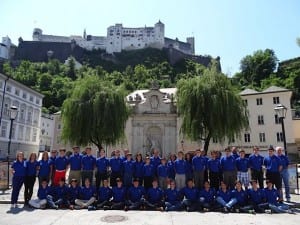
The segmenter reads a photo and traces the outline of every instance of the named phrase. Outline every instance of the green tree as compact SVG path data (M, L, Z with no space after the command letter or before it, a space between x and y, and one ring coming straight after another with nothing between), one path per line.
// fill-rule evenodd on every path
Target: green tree
M91 76L86 76L83 78L76 81L71 96L64 101L62 111L63 128L62 135L63 139L75 144L84 145L93 143L99 148L101 148L102 144L114 144L121 140L124 136L125 124L129 115L129 110L124 100L125 98L125 94L123 90L115 86L110 82L103 82L98 76L95 75Z
M182 120L181 132L192 140L204 140L204 149L207 153L211 138L217 139L218 141L223 142L227 137L228 141L240 136L240 133L243 129L248 128L248 112L240 96L237 94L230 81L226 76L218 72L215 66L204 71L203 75L188 79L181 79L177 85L177 103L179 114Z

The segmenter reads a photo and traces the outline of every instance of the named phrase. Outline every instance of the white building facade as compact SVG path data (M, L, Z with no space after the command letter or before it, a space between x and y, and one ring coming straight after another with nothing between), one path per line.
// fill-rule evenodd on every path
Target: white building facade
M6 37L2 37L2 42L0 44L0 59L8 60L10 56L10 49L12 45L11 40L7 35Z
M54 117L53 115L45 114L42 113L41 117L40 130L40 138L39 147L39 151L49 151L51 150L53 145L54 129Z
M26 157L32 152L38 152L39 146L41 112L43 95L10 78L0 73L0 101L1 111L0 140L0 158L6 158L7 156L10 126L10 107L15 105L18 109L18 114L16 119L14 120L12 130L11 151L10 158L14 158L17 151L23 151Z

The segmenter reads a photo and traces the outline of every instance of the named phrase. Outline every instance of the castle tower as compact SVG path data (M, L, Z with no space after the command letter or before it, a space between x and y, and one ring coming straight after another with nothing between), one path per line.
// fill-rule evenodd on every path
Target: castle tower
M42 39L42 29L38 28L34 28L32 37L33 39L33 41L41 41Z
M163 47L164 45L164 38L165 34L164 29L164 25L160 20L155 24L154 28L155 38L155 42L156 42Z
M186 41L187 39L187 44L188 42L191 46L191 54L193 54L194 56L195 52L195 38L193 37L187 37Z

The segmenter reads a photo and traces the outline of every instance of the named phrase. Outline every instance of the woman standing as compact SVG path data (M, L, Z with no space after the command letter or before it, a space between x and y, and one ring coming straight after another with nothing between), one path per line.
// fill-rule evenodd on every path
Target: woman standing
M17 207L17 203L20 190L24 182L24 180L26 173L26 163L24 160L24 155L22 152L18 152L16 158L16 159L11 166L13 175L12 186L11 203L11 207L13 208Z
M47 183L49 183L50 178L50 174L52 174L52 163L50 159L47 151L44 151L42 155L42 159L39 162L39 173L38 177L40 186L43 180L47 180Z
M23 204L28 205L29 200L31 200L31 196L32 198L34 184L36 180L37 171L39 164L37 160L37 156L36 153L31 153L29 158L30 159L26 161L26 169L25 184L24 199L25 203Z

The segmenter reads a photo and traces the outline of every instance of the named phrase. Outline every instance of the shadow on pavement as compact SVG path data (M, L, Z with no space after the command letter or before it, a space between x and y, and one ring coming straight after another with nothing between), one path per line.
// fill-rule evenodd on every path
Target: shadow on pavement
M7 212L6 210L6 213L11 214L18 214L23 211L25 211L30 212L34 210L35 209L26 206L20 207L20 206L15 208L11 207Z

